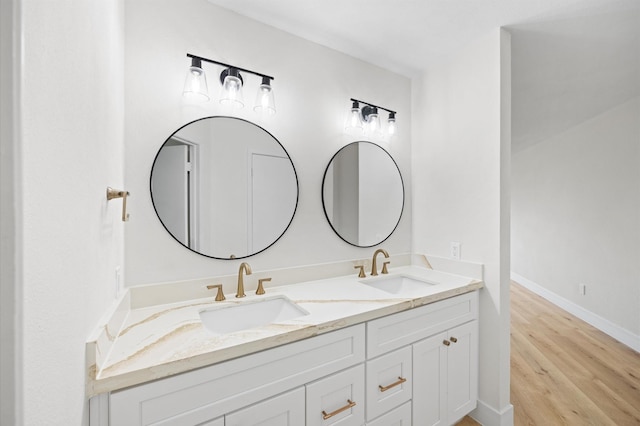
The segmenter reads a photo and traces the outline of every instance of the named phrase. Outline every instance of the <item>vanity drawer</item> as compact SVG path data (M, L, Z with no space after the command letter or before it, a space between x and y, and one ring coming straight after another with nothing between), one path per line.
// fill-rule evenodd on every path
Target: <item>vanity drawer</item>
M403 405L384 415L374 420L367 423L366 426L412 426L411 420L412 416L412 405L411 400Z
M289 426L299 426L304 424L305 420L305 390L303 386L292 391L266 400L246 408L225 416L225 422L224 426L264 426L268 425Z
M199 426L225 426L225 418L223 417L221 417L215 420L211 421L210 421L196 425Z
M182 426L199 424L247 406L357 364L364 362L364 325L358 325L249 355L167 378L110 393L110 424L119 426L142 425Z
M367 358L373 358L390 351L410 344L452 327L478 318L478 292L474 291L465 294L381 318L367 323Z
M412 395L412 351L410 345L372 360L367 361L366 366L366 420L371 420L411 399Z
M347 426L360 426L364 424L365 416L365 394L364 390L365 370L364 365L362 364L310 384L306 385L306 426L328 426L332 425Z

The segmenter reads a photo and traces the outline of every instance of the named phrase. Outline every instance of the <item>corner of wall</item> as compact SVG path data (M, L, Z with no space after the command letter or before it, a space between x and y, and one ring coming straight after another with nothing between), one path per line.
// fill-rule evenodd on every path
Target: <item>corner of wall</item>
M21 197L18 189L21 163L20 158L19 110L16 106L19 100L20 80L20 35L21 27L19 18L20 2L16 0L9 0L0 2L0 174L0 261L0 424L21 424L22 364L20 332L22 314L20 301L21 283Z

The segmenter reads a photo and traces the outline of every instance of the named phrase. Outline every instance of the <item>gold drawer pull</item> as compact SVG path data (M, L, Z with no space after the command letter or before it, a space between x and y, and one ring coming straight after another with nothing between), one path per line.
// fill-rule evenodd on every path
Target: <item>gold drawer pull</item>
M447 340L444 340L443 343L445 346L450 346L450 344L451 342Z
M403 378L399 376L397 381L387 386L385 386L379 385L379 388L380 392L384 392L394 387L406 382L408 380L405 378Z
M454 343L457 343L458 339L454 337L450 337L450 339L449 340Z
M336 415L353 407L357 404L349 399L347 401L347 405L327 414L326 411L322 410L323 419L326 420Z

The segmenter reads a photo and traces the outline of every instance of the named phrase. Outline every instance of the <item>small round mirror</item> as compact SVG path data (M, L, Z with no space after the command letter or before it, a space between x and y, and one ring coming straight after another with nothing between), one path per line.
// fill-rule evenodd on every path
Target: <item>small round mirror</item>
M288 228L296 211L298 199L298 181L294 166L287 152L277 139L261 127L241 119L229 117L207 117L187 124L176 131L164 142L156 157L152 168L150 181L152 201L158 217L168 232L180 243L191 250L205 256L221 259L243 258L259 253L275 243Z
M391 235L399 223L404 205L404 186L399 168L389 153L379 146L371 142L359 141L345 146L336 153L329 163L323 178L323 203L325 214L331 226L338 236L348 243L360 247L369 247L382 243Z

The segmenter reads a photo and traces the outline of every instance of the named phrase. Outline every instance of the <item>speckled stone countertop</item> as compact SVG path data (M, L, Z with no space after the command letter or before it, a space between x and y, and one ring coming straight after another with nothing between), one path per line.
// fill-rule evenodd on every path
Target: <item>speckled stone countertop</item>
M237 299L228 293L226 301L214 302L215 290L210 297L133 308L128 293L106 321L87 342L87 396L89 397L176 374L321 334L479 289L483 287L482 280L434 270L427 260L426 265L409 265L390 268L389 274L376 277L357 278L356 274L267 288L267 294L259 296L247 290L247 298ZM217 336L209 332L200 320L200 311L283 296L295 303L309 314L264 326ZM395 295L365 284L398 275L410 276L433 283Z

